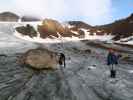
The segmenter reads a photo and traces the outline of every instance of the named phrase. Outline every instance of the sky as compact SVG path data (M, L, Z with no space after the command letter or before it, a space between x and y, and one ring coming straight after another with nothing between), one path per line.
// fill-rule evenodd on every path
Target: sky
M10 11L15 13L21 16L26 15L32 15L43 18L49 18L57 20L61 22L75 20L75 21L78 20L83 21L91 25L100 25L107 24L119 19L127 17L132 13L133 13L133 0L0 0L0 12L6 11Z

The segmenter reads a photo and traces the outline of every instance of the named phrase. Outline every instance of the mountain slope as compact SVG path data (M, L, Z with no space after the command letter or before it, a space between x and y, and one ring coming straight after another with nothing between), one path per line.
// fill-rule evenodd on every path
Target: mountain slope
M39 32L39 36L44 39L49 38L53 39L62 37L65 38L71 38L73 37L77 39L83 39L100 40L105 41L112 40L112 39L116 41L132 36L133 36L133 14L130 15L130 16L124 19L119 20L114 22L113 23L99 26L92 26L84 22L80 21L69 21L65 23L61 23L55 20L51 19L44 19L41 24L42 25L36 25L36 37ZM18 32L24 35L28 33Z
M96 26L95 28L104 30L105 32L110 33L113 35L115 35L115 36L114 40L118 40L122 38L128 37L133 35L133 14L130 15L130 16L124 19L119 20L114 22L110 24L100 26Z

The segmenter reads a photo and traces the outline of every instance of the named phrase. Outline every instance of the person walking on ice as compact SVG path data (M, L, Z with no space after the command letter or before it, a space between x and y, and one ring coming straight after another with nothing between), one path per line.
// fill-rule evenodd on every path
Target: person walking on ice
M66 65L65 60L65 55L62 53L60 53L59 58L59 65L64 67L65 69Z
M116 78L116 66L118 63L118 59L117 55L116 55L114 50L113 49L109 49L109 51L107 57L107 65L109 65L110 69L110 77L112 78Z

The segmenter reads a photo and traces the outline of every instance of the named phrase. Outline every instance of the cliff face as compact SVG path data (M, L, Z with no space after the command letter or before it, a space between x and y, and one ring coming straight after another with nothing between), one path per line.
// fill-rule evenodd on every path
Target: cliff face
M19 16L13 13L9 12L2 12L4 13L0 13L0 21L6 21L17 22L19 18Z

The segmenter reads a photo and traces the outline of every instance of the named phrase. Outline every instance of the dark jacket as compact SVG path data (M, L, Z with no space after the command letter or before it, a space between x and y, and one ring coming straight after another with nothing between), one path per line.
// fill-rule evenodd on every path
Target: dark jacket
M119 64L118 63L118 57L113 53L109 53L107 57L107 65Z
M63 65L64 63L64 68L66 66L65 61L65 55L62 53L60 53L59 62L60 65Z

